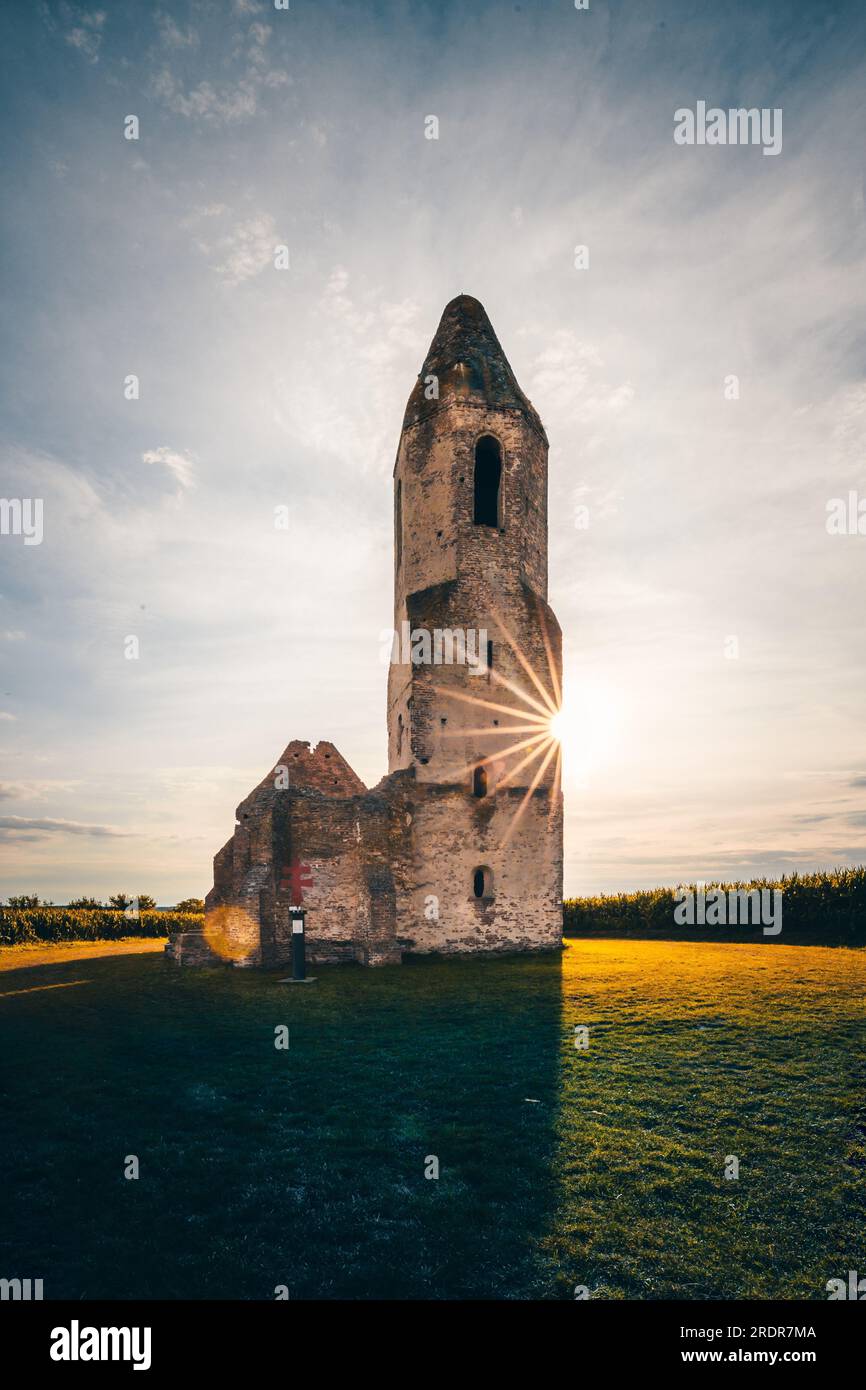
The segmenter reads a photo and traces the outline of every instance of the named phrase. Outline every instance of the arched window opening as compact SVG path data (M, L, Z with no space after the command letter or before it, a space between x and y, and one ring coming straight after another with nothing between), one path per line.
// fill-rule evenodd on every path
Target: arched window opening
M486 866L480 866L473 871L473 896L478 900L493 898L493 888L492 871Z
M487 666L488 670L492 670L494 663L494 645L492 640L487 640Z
M474 493L474 524L490 526L495 528L499 526L501 466L501 449L499 443L493 436L485 435L478 440L475 450Z
M487 796L488 784L487 770L483 767L479 766L474 769L473 778L473 795L479 798Z
M396 567L399 570L402 560L402 483L398 478L396 487L395 510L395 545Z

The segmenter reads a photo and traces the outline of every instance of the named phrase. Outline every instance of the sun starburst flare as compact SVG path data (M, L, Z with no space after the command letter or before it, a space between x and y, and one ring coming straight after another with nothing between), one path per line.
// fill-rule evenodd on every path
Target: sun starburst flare
M457 774L462 777L494 764L506 767L496 784L500 788L513 786L517 777L535 764L528 786L507 827L501 847L505 847L513 835L529 803L553 761L553 779L550 791L548 826L552 821L558 805L562 779L562 739L564 731L561 685L541 605L538 609L551 689L547 689L500 616L494 612L493 620L528 678L535 693L531 693L492 667L486 672L493 683L520 703L507 704L438 685L432 687L437 694L492 714L507 714L514 722L449 731L445 738L510 738L514 735L525 735L486 755L473 758Z

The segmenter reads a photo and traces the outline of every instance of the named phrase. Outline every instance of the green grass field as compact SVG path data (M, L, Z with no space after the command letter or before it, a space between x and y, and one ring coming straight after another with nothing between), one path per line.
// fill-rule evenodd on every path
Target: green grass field
M825 1281L866 1267L866 1122L864 1075L866 951L813 947L586 940L569 942L562 956L418 962L387 969L323 968L310 986L280 986L277 976L233 970L185 971L166 965L152 943L15 948L0 952L0 1042L3 1058L2 1275L44 1279L45 1298L269 1298L284 1284L292 1297L570 1297L579 1283L601 1298L826 1298ZM739 1155L740 1179L724 1180L725 1156ZM589 1049L574 1048L575 1024L590 1028ZM290 1026L290 1050L276 1050L274 1029ZM424 1178L426 1156L439 1157L440 1179ZM124 1159L139 1158L140 1179L124 1179Z

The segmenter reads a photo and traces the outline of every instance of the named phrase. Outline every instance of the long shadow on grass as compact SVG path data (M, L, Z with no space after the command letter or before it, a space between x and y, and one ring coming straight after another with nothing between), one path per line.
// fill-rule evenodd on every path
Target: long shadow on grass
M20 969L4 974L0 1004L0 1047L8 1060L3 1083L5 1126L2 1273L44 1279L46 1298L271 1298L282 1284L293 1298L531 1297L542 1292L534 1251L551 1218L561 1019L561 956L417 962L387 969L319 968L316 984L293 989L273 974L232 970L180 971L156 955L112 957ZM274 1046L283 1025L289 1028L289 1049ZM135 1157L139 1178L125 1178Z

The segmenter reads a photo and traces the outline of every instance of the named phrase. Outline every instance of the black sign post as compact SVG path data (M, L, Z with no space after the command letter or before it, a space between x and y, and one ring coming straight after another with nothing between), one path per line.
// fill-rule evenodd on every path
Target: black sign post
M305 911L299 907L291 907L290 912L290 918L292 925L292 955L293 981L300 982L306 980L305 939Z
M306 973L305 934L305 924L306 912L302 907L293 905L288 909L292 932L292 964L293 974L291 978L283 979L280 983L313 983L316 977L308 977Z

